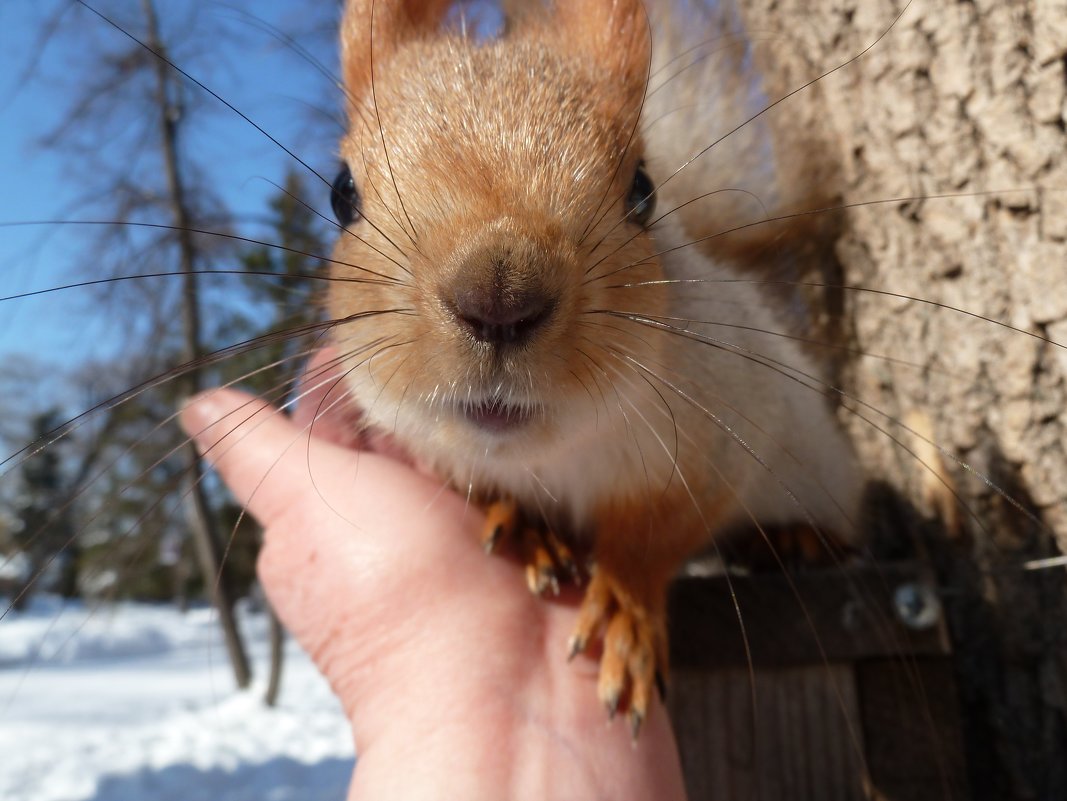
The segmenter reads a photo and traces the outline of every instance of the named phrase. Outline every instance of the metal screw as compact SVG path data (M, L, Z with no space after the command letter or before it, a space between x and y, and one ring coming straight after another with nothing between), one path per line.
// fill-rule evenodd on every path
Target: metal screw
M899 620L907 627L914 630L926 630L936 625L940 619L942 610L941 603L935 590L927 584L913 583L906 583L897 587L893 594L893 601L894 609Z

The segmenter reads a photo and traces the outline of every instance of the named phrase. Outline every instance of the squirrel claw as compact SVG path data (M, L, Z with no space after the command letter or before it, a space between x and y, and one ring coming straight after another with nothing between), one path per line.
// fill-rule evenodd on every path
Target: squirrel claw
M553 563L559 567L562 572L567 575L576 586L580 586L582 582L582 576L579 564L572 551L550 528L543 532L544 546L551 555Z
M662 702L666 703L668 696L668 685L665 676L661 670L657 670L655 674L655 685Z
M560 591L560 582L551 568L546 569L538 565L530 564L526 568L526 574L527 586L532 594L542 596L549 592L554 596L558 596Z
M612 718L620 711L628 712L632 736L636 739L646 719L654 693L654 686L665 699L667 666L666 627L662 612L649 608L603 570L598 570L592 577L581 606L575 631L569 642L571 658L583 650L593 637L601 635L603 642L597 693Z
M644 714L636 709L631 709L629 713L629 718L632 740L636 743L644 721Z
M528 582L530 582L530 567L536 568L538 581L531 583L531 590L540 595L551 589L553 596L558 596L561 584L569 579L577 586L581 584L581 569L570 548L550 529L530 530L526 532L527 550Z
M536 595L544 595L550 591L553 595L558 596L560 584L556 563L548 538L535 529L525 529L522 534L524 556L526 564L526 574L527 584L531 592Z
M621 699L621 693L614 693L603 701L608 713L609 721L613 721L619 710Z
M491 554L502 539L513 535L518 525L518 508L516 502L509 500L502 500L493 503L486 509L486 518L482 538L482 547L487 554Z
M486 519L481 538L483 550L491 555L505 539L513 540L526 567L525 572L527 585L533 594L541 596L550 594L558 597L562 582L569 578L579 584L581 577L580 567L570 548L559 539L551 530L528 526L520 526L522 519L518 506L513 500L499 500L489 505L486 510Z
M586 649L587 642L579 636L575 635L569 638L568 643L568 653L567 660L572 661L575 657Z

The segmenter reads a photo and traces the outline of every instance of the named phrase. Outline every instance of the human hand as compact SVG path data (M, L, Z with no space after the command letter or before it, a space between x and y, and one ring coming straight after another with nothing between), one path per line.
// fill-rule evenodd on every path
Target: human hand
M182 424L237 497L265 529L258 573L276 612L330 682L352 724L358 759L349 799L486 799L684 799L677 751L663 706L655 704L635 747L624 720L610 725L596 695L597 664L584 656L568 664L565 647L576 615L577 592L565 592L558 602L547 602L528 593L519 565L505 558L486 558L477 539L483 514L438 482L368 442L344 448L356 429L338 404L334 376L305 397L292 421L258 399L232 390L211 391L192 400L181 413ZM320 373L329 360L321 354L308 374Z

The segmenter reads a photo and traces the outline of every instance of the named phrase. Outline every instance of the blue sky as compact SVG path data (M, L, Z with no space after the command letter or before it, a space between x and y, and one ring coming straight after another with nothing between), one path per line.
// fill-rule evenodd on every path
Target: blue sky
M76 6L67 13L61 31L46 49L38 48L44 24L65 1L5 0L0 5L0 49L5 67L0 73L0 179L0 290L1 296L93 278L93 265L85 262L89 230L73 226L10 226L34 220L99 219L105 212L91 203L72 207L72 202L93 189L91 168L76 158L41 147L40 138L56 125L74 95L74 84L83 77L73 65L97 43L117 45L125 40L103 22ZM332 176L336 124L317 110L327 105L332 94L329 82L301 57L239 11L243 8L274 27L301 35L332 70L335 57L329 32L308 39L308 6L287 0L232 1L227 3L156 0L165 32L175 19L195 32L174 57L187 69L322 171ZM79 289L33 300L0 302L0 365L16 352L62 366L114 348L122 335L111 314L94 314L92 296ZM188 143L222 199L239 215L262 215L265 198L275 190L265 179L280 181L289 157L216 101L206 99ZM327 32L334 6L324 2L315 13ZM140 4L98 0L96 4L129 13ZM104 154L121 160L123 152ZM325 187L322 208L328 209ZM203 99L201 90L189 89Z

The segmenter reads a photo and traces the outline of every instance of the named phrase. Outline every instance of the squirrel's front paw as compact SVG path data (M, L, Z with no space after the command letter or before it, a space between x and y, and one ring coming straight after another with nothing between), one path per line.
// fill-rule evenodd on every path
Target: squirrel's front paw
M603 643L597 694L612 718L619 712L627 712L633 737L636 738L647 716L654 686L658 688L662 698L666 693L665 679L668 671L666 623L664 612L654 610L648 600L640 599L620 582L602 569L595 569L582 602L577 623L569 644L570 658L586 650L599 634Z
M524 564L527 584L531 592L537 595L543 595L548 592L558 596L561 581L570 580L580 584L581 573L577 562L571 550L548 528L525 525L517 504L510 500L502 500L490 504L486 511L486 522L482 536L483 547L487 553L492 553L505 540L513 541Z

